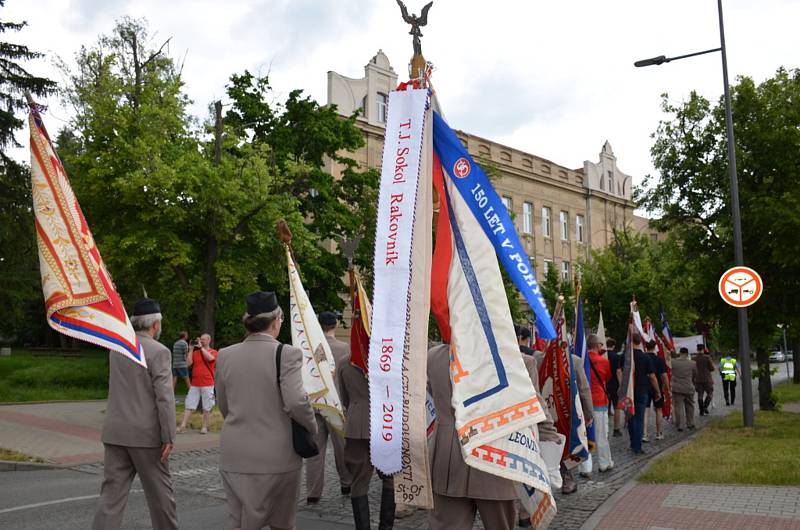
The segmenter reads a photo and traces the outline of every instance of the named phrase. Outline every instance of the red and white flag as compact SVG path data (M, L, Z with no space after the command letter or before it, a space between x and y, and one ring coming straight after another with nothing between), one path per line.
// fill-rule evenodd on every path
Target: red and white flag
M32 108L29 117L30 132L32 193L43 291L48 324L57 331L69 336L105 347L122 354L142 366L146 366L144 355L121 300L107 271L62 165L53 147L37 109Z

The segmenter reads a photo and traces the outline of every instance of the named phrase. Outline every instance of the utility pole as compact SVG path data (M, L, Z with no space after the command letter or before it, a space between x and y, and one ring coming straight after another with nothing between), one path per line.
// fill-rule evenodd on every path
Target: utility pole
M214 165L218 167L221 163L222 147L223 124L222 121L222 102L218 100L214 103L215 115L215 140L214 161Z

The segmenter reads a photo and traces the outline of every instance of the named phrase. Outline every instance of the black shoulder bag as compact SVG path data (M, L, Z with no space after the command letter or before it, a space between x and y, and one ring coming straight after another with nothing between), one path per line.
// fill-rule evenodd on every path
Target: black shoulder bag
M608 391L607 384L602 378L599 373L590 357L589 361L591 368L595 376L601 384L602 387L609 401L609 407L613 402L612 397L610 392ZM616 375L612 373L612 377L616 377Z
M292 440L294 451L303 458L310 458L319 455L319 449L313 435L304 427L290 417L292 429ZM281 364L281 359L283 344L279 343L276 353L276 363L278 391L281 392L280 382Z

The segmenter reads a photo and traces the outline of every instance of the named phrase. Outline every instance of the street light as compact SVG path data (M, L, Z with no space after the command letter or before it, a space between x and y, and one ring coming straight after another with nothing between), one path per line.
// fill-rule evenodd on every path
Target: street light
M720 38L720 47L716 48L669 58L663 55L634 62L635 67L641 67L664 64L672 61L719 51L721 52L726 117L727 145L731 194L731 206L735 256L735 266L744 266L736 161L730 90L729 86L726 48L724 30L722 0L717 0ZM754 427L749 338L749 334L746 308L737 308L738 320L739 342L738 355L742 370L742 383L743 417L745 427Z
M782 330L783 336L783 349L785 364L787 375L787 380L791 377L789 372L788 353L786 338L786 329L788 326L788 324L777 324L777 327Z

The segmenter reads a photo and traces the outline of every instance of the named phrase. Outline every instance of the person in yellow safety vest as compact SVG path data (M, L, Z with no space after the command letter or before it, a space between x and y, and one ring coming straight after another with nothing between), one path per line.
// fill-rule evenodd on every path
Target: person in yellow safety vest
M737 377L739 376L739 370L736 357L735 357L732 352L720 360L720 371L722 379L724 396L727 407L735 404L735 393Z

